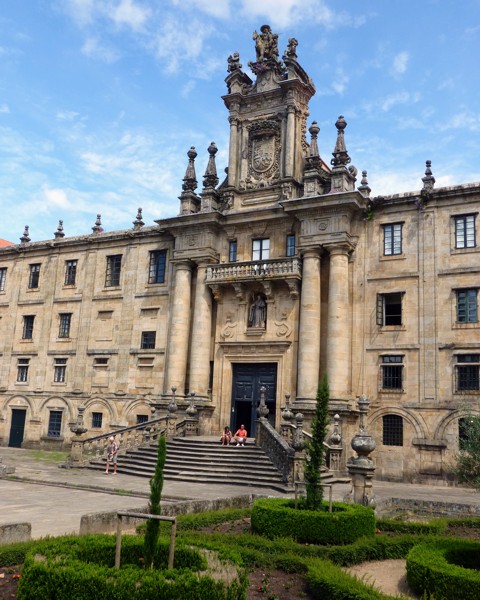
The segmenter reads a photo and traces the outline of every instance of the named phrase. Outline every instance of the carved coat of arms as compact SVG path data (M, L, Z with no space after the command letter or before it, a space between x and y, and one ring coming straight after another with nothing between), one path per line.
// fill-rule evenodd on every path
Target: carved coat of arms
M264 181L279 178L280 141L280 130L279 123L273 120L267 120L263 121L258 121L252 124L249 129L249 176L255 180L260 181Z
M272 166L275 159L275 137L272 135L253 139L252 146L252 165L254 170L260 173L264 173Z

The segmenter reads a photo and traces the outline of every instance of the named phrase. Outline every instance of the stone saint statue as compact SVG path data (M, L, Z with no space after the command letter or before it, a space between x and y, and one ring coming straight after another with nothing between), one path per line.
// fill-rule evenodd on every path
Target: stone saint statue
M266 324L266 303L264 299L261 295L257 295L254 299L252 303L250 308L249 315L248 326L254 328L265 328Z
M262 25L260 35L254 30L253 37L255 42L256 52L256 58L257 62L266 61L270 59L278 59L278 34L273 34L269 25Z

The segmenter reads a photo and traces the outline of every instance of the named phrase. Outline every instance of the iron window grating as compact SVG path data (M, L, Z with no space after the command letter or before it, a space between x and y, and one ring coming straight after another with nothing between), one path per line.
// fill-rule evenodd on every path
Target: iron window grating
M383 445L390 446L403 446L403 418L398 415L391 414L383 416Z

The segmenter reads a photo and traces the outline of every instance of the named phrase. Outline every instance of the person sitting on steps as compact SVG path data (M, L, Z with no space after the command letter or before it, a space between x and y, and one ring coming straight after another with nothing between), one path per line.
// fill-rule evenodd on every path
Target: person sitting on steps
M230 445L230 444L232 437L232 433L228 426L225 426L223 434L222 432L221 441L221 445Z
M233 438L233 440L236 444L238 446L245 446L245 444L247 439L247 435L248 435L244 425L242 424L238 430L236 432Z

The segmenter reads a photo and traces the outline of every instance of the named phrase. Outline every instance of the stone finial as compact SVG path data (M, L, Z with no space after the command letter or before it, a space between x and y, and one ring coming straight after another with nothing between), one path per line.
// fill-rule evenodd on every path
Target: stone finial
M103 232L104 230L101 225L101 215L99 214L97 214L97 218L96 219L95 224L92 228L92 230L94 234Z
M185 176L183 179L183 183L182 188L184 192L191 191L193 192L197 187L197 182L194 162L197 155L196 149L192 146L187 153L189 161L186 171Z
M317 140L318 135L320 131L320 127L318 125L316 121L313 121L309 129L309 133L311 134L311 141L310 146L309 157L316 158L320 158Z
M57 229L55 233L54 234L54 238L56 239L60 239L64 237L65 235L63 225L63 220L59 220Z
M143 220L142 219L142 208L138 208L137 214L135 219L133 223L134 227L134 229L138 229L142 228L145 224Z
M215 159L215 154L219 151L214 142L211 142L208 148L209 157L206 170L205 172L203 185L204 189L209 188L215 188L219 181L217 174Z
M28 243L32 240L31 239L29 236L29 226L27 225L26 224L23 235L20 237L20 241L22 244L24 243Z
M371 189L368 184L367 175L367 171L363 169L362 174L361 185L358 187L358 191L360 191L364 197L370 197Z
M426 166L425 175L422 179L423 183L423 187L422 191L424 190L425 192L430 193L434 190L435 179L432 174L431 166L431 162L432 161L428 160L426 162Z
M351 158L350 158L346 149L344 135L344 130L347 125L347 123L343 115L340 115L337 120L335 124L337 131L337 139L335 147L333 153L332 152L334 158L331 161L332 166L336 167L345 166L351 162Z

